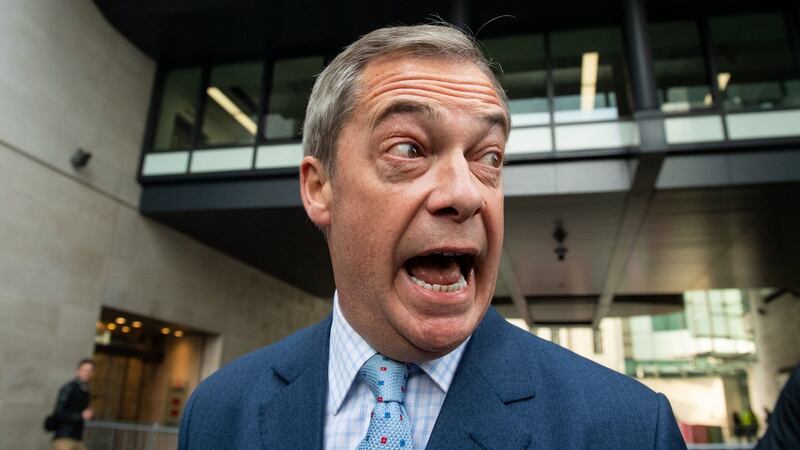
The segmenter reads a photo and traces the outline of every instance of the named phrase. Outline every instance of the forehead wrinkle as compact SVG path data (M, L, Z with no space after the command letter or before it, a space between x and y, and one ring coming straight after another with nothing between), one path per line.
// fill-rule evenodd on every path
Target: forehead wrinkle
M478 100L502 107L502 103L493 89L471 84L460 84L428 79L421 79L417 77L406 77L405 79L392 81L386 81L379 83L371 83L369 91L368 99L372 99L393 91L427 91L457 98L466 99Z
M455 77L444 77L431 74L410 73L399 73L394 75L390 75L381 79L377 79L370 83L370 87L377 85L388 86L394 84L399 84L405 82L425 82L436 85L440 85L444 87L448 87L453 90L461 90L467 92L481 92L488 95L497 95L493 85L487 81L479 82L469 79L463 79Z

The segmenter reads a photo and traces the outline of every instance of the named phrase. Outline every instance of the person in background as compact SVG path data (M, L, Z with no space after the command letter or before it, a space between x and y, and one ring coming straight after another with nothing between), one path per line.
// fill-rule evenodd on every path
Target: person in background
M61 387L57 399L54 414L56 424L52 446L53 450L85 450L82 440L84 422L94 418L94 411L89 405L90 400L88 384L94 376L95 366L93 360L86 358L79 362L73 379Z
M800 365L798 365L785 385L772 412L769 417L767 431L754 449L758 450L778 450L800 449Z

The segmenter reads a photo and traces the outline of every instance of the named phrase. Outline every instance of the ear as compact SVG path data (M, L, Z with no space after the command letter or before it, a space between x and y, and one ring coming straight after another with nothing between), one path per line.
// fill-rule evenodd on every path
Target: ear
M317 158L310 156L305 156L301 162L300 169L300 191L304 207L310 219L320 228L327 229L330 225L330 210L332 202L332 194L329 175L321 162Z

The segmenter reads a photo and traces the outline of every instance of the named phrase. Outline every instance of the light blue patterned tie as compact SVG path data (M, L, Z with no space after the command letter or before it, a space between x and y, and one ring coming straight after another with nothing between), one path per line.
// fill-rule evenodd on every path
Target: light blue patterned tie
M380 354L376 354L368 360L360 370L359 375L364 382L369 386L376 399L366 436L360 444L357 450L393 450L397 449L408 450L412 448L412 429L404 408L405 392L405 386L409 371L409 365L392 360Z

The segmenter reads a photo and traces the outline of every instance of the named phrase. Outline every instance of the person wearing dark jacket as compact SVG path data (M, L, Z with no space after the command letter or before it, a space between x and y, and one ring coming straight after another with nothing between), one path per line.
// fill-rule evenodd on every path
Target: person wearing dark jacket
M769 418L767 431L757 445L755 450L787 450L800 448L800 365L798 365L784 387L772 413Z
M59 391L53 415L56 422L56 426L52 443L53 450L86 450L81 440L85 421L90 420L94 417L94 411L89 406L90 401L88 384L94 375L95 366L91 359L84 359L79 362L74 378L63 386Z

